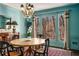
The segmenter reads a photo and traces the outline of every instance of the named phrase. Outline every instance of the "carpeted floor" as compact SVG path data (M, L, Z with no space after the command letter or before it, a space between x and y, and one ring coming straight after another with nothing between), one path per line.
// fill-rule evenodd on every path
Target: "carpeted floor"
M71 56L71 52L72 54L72 56L79 56L79 52L78 51L76 52L72 51L72 52L68 50L61 49L57 48L49 47L48 54L48 56ZM26 50L29 48L27 47L23 48ZM23 55L26 56L26 54ZM33 56L32 54L31 56Z
M62 49L49 47L48 54L48 56L71 56L71 51L66 50ZM25 47L25 49L26 49L26 48ZM32 54L32 56L33 56L33 55Z
M63 50L64 49L53 48L49 48L48 55L51 56L71 56L71 51Z

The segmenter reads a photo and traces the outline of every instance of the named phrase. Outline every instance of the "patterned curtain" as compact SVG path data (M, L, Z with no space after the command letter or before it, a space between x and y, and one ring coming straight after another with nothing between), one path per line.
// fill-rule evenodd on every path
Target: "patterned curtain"
M45 35L46 33L46 20L47 19L43 18L42 21L43 32L44 38L47 36Z
M56 39L55 38L55 19L53 15L50 19L48 17L44 17L42 20L43 32L44 38ZM51 18L52 18L52 19L51 20Z
M39 21L38 17L36 17L35 22L36 25L35 26L36 36L38 33L38 29Z
M55 29L55 17L53 15L51 21L52 27L51 25L52 31L52 37L54 40L56 36Z
M60 37L61 40L64 40L64 20L63 15L60 15L59 18L59 25Z

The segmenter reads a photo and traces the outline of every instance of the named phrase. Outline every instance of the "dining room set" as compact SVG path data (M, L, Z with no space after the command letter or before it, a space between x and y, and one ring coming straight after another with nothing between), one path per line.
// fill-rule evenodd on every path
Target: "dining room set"
M8 42L3 40L0 40L0 55L3 56L37 56L35 55L40 56L40 55L43 56L48 55L49 39L33 38L19 38L18 35L14 35L12 38L12 40ZM1 38L0 37L0 39L1 39ZM7 38L6 37L6 39L7 39Z

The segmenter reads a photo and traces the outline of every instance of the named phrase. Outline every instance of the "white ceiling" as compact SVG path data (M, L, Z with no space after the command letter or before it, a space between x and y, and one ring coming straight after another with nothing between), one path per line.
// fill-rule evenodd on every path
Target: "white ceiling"
M34 9L37 10L41 10L51 8L57 7L69 4L67 3L31 3L34 5ZM21 3L3 3L6 5L10 6L14 8L16 8L20 10L20 7Z

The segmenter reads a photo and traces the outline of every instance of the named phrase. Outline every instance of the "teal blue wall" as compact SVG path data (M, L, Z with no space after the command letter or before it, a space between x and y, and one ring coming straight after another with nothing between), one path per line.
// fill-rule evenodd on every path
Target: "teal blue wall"
M10 20L14 20L17 21L18 24L16 30L18 32L20 32L20 36L21 38L25 37L25 32L26 32L25 28L26 24L25 26L25 21L23 16L21 12L20 11L16 9L3 4L0 4L0 14L3 15L7 16L8 17L12 19Z
M36 14L39 18L40 21L39 24L40 22L39 29L40 27L39 32L43 33L42 32L42 24L41 26L42 22L42 17L45 16L51 17L51 16L55 15L56 17L56 35L59 35L58 32L59 34L58 29L58 20L57 16L58 18L58 13L63 13L66 9L70 10L70 14L69 18L70 16L69 21L69 40L68 38L69 42L69 47L70 49L74 49L79 50L79 26L78 28L79 22L79 4L68 4L70 5L66 5L59 7L48 9L37 11L36 10ZM52 40L50 40L50 46L52 46L64 48L64 44L62 40L61 40L57 37L56 39Z

